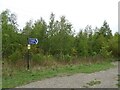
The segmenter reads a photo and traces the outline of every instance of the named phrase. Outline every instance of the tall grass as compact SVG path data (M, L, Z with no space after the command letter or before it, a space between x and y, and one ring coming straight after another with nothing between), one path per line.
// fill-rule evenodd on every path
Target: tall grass
M38 57L36 61L35 59L37 58L35 58L31 60L30 61L30 69L35 69L33 70L38 69L49 68L58 67L66 65L70 65L72 64L76 65L83 64L91 64L100 63L104 61L106 61L101 57L96 56L92 57L73 57L72 60L64 60L66 59L59 61L61 60L58 60L52 56L51 55L41 56L43 55L38 55L39 59ZM24 59L20 59L20 60L15 61L17 62L11 62L11 60L4 60L2 67L3 65L3 71L2 69L3 73L3 77L5 75L6 77L6 75L8 76L13 74L14 76L14 71L19 70L26 70L27 63L26 61L28 60Z

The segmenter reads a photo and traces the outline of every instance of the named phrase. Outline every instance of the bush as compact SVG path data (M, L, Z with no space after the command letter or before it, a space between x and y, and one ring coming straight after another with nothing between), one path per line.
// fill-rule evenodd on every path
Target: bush
M63 59L63 54L57 54L53 56L59 61L62 61Z
M36 62L40 64L44 61L44 55L42 54L36 54L32 56L33 63L34 62Z
M51 60L55 60L53 56L51 55L45 55L44 58L44 60L51 61Z
M14 63L19 60L22 59L22 55L21 52L17 51L15 52L8 57L9 61Z
M100 51L100 55L104 57L105 58L109 58L111 56L112 52L113 51L109 51L107 50L108 46L105 46L101 48Z
M32 56L32 64L33 66L37 65L44 66L51 66L55 64L56 63L55 58L51 55L46 55L40 54L36 54Z
M72 60L72 56L71 56L68 54L64 55L62 54L58 54L54 56L56 57L55 58L61 62L68 62Z
M72 55L71 57L68 53L67 55L64 55L63 58L65 61L70 62L72 59Z

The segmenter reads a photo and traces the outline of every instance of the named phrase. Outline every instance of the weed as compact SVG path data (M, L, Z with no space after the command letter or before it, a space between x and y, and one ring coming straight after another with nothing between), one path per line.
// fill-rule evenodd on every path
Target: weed
M89 88L90 87L86 85L82 86L85 88Z
M118 81L117 79L118 83L116 84L120 89L120 74L118 74Z
M96 80L91 81L88 83L86 83L87 85L92 86L97 85L95 84L100 84L101 82L101 81L94 79Z

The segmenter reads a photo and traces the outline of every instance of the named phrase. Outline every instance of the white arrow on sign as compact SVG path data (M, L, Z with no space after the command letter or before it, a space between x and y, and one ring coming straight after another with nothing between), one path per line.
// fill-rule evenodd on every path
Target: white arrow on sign
M38 44L38 39L35 39L36 42L34 43Z

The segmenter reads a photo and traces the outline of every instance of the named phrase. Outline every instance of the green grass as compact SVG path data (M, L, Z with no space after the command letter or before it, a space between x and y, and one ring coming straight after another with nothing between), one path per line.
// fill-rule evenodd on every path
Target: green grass
M22 71L18 71L16 70L14 74L15 75L9 76L3 76L2 85L3 88L13 88L17 86L19 86L35 81L41 80L43 79L52 77L56 76L67 75L71 75L77 73L91 73L99 71L108 69L109 68L114 66L109 62L102 62L104 63L99 63L88 65L68 65L61 67L52 69L38 70L32 70L28 71L24 70Z

